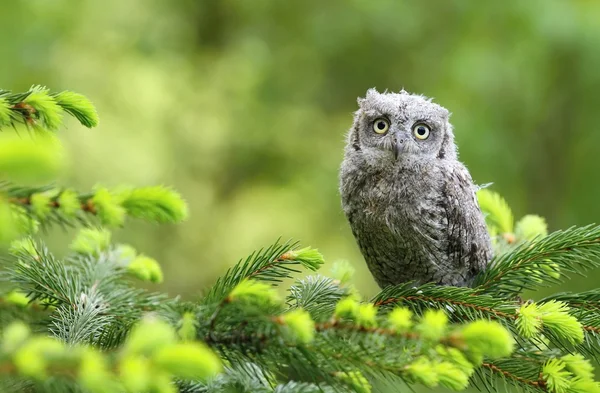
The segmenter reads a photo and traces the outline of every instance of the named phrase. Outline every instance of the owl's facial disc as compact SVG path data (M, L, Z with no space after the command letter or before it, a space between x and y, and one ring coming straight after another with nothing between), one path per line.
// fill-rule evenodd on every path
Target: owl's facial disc
M449 111L423 96L410 94L404 91L397 93L379 93L373 89L367 92L366 97L359 99L359 107L352 130L351 148L375 160L382 160L386 165L392 163L414 158L451 159L456 157L451 124L449 124Z

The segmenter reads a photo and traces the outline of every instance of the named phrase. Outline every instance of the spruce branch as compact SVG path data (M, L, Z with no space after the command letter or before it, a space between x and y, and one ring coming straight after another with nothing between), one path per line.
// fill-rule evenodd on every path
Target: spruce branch
M477 193L477 198L481 209L485 216L486 224L492 239L496 254L501 254L511 250L517 245L523 242L528 242L538 237L545 237L548 233L548 228L544 218L536 215L527 215L521 218L515 225L514 220L513 213L505 199L499 194L486 188L482 188Z
M486 222L489 227L493 228L493 233L502 234L508 234L513 232L514 219L513 214L507 202L498 194L486 188L478 189L477 196L479 206L486 216Z
M358 382L352 375L385 376L389 378L399 378L429 386L441 385L464 389L474 366L483 361L484 354L494 357L505 356L512 351L512 341L504 328L494 322L478 321L461 328L448 329L444 311L426 312L418 323L412 323L411 314L399 309L388 316L378 316L376 307L369 303L360 304L351 297L337 302L334 313L322 318L324 322L315 323L309 313L298 307L286 308L271 287L253 279L244 279L217 305L200 307L197 334L231 363L253 362L282 376L292 373L300 381L335 386ZM315 287L329 294L331 283L321 279L312 282L329 284ZM210 323L202 322L212 313ZM281 369L282 365L287 365L287 371ZM300 293L296 287L292 293ZM348 306L348 302L353 302L355 306Z
M300 271L295 267L303 267L313 271L317 270L323 262L322 255L316 250L308 248L296 249L297 243L288 242L281 244L277 242L266 248L253 253L244 260L240 261L226 272L224 276L220 277L201 302L206 304L222 302L233 289L244 280L249 279L254 279L274 283L278 283L287 278L292 278L291 273L297 273Z
M600 358L600 291L598 289L577 293L559 293L546 297L541 301L552 301L561 302L567 305L571 308L573 316L581 323L584 334L583 342L576 347L578 351L597 360Z
M302 308L309 312L312 318L316 321L323 321L330 317L338 302L343 298L350 294L350 289L342 286L340 282L331 278L319 275L311 275L301 279L297 280L295 284L290 287L286 302L292 308Z
M506 298L517 296L524 290L561 282L567 273L583 274L584 271L600 266L600 226L591 225L583 227L557 231L545 237L537 238L531 242L522 243L512 250L498 256L491 261L488 268L476 277L473 285L478 292Z
M490 392L501 391L506 391L508 387L518 388L522 391L526 392L537 393L541 391L547 391L545 383L541 377L541 365L528 362L518 362L512 361L512 364L505 361L498 361L496 362L486 362L482 363L482 367L476 371L473 380L473 384L481 390L486 390Z
M9 183L4 183L0 188L0 192L4 193L9 203L19 208L30 221L38 222L44 226L55 224L66 226L75 226L78 222L89 226L95 221L106 226L113 227L123 226L126 217L139 218L152 222L165 223L173 223L183 221L187 216L187 206L179 194L169 188L160 186L119 189L111 190L100 187L93 192L83 194L67 188L59 188L50 186L42 187L23 187L15 186Z
M480 318L508 321L516 319L516 311L519 305L517 301L507 300L479 293L475 289L446 286L440 286L433 284L426 284L415 287L412 282L384 289L371 300L376 306L391 307L399 304L409 307L416 313L421 314L431 308L435 308L447 310L450 316L458 321L473 320Z
M118 344L123 335L119 332L128 330L140 317L143 313L159 308L160 304L166 300L164 296L150 293L131 287L124 278L127 273L127 259L123 260L118 249L101 250L95 247L95 253L87 255L82 254L74 255L63 261L54 257L46 247L25 239L12 247L17 261L9 270L9 280L17 285L26 293L30 301L39 301L44 305L53 307L49 330L53 335L70 344L81 343L90 343L102 347L112 347Z
M7 90L0 90L0 129L10 126L15 128L19 123L36 129L57 130L62 124L62 118L65 111L79 120L81 124L89 128L96 126L98 122L98 116L94 107L88 99L82 95L68 91L57 93L51 93L49 89L41 86L33 86L25 93L13 93Z
M120 393L124 391L171 391L172 382L175 378L200 381L208 379L219 373L222 367L221 362L213 352L200 342L193 342L183 345L175 339L174 328L150 316L135 325L125 343L116 356L112 354L105 354L89 346L69 345L54 338L43 335L32 335L26 325L16 322L4 329L0 344L0 377L10 375L16 378L27 378L42 387L48 376L60 380L77 382L77 386L81 387L93 393Z
M577 296L566 294L560 294L546 298L538 302L528 302L521 304L515 300L496 298L480 293L475 289L444 287L428 284L418 287L407 284L384 289L374 300L374 304L384 308L399 304L406 306L418 314L422 314L433 308L446 310L452 320L458 322L467 320L490 319L499 321L513 333L520 348L511 359L504 359L501 365L489 361L491 373L480 372L480 379L487 375L491 377L500 370L505 372L504 376L518 384L527 381L530 386L544 388L544 381L529 374L522 374L519 370L526 370L536 365L539 374L545 360L550 359L575 350L596 359L600 353L598 324L600 320L598 310L593 307L593 302L597 300L597 290ZM588 298L591 308L572 308L573 304L584 303ZM489 383L480 381L488 388L496 383L492 378ZM525 358L530 364L521 364ZM540 350L543 355L539 356Z

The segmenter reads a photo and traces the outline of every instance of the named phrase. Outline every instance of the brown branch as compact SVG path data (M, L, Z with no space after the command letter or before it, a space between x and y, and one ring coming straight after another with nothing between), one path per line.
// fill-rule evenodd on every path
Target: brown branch
M541 375L536 381L517 376L508 371L504 370L497 366L491 363L483 362L480 367L486 368L494 372L501 374L505 377L509 378L518 382L524 384L538 388L544 391L547 391L546 382L542 379Z
M367 327L358 325L346 324L341 323L337 320L334 319L328 322L315 324L315 330L320 332L333 329L355 331L363 333L378 334L388 336L396 336L403 337L409 339L418 339L420 334L413 332L399 332L395 330L387 328L373 327ZM278 320L275 321L279 324Z
M318 332L322 332L328 330L347 330L370 334L377 334L392 337L397 337L412 340L417 340L421 338L420 334L416 332L399 332L393 329L377 327L368 327L344 323L340 323L339 320L333 319L328 322L315 324L315 330ZM460 350L465 350L465 344L460 334L451 334L445 337L443 337L438 341L442 344L456 348ZM273 320L277 323L283 324L283 320L277 317Z
M242 344L254 344L260 346L264 346L270 337L264 334L248 334L244 332L240 332L239 334L228 334L224 335L208 334L204 337L204 342L211 346L227 345Z
M273 260L273 261L254 271L250 274L249 273L248 278L250 278L258 275L266 270L270 269L277 264L283 262L287 260L291 260L293 259L289 252L290 251L287 251L277 258Z
M33 125L37 122L36 121L33 117L33 115L37 113L37 111L34 107L29 104L23 102L19 102L19 103L12 105L12 109L19 113L23 118L26 124L29 125Z
M566 303L570 306L574 308L581 309L583 309L591 311L600 311L600 304L597 304L597 302L586 302L588 303L580 302L575 302L563 301Z
M479 311L485 312L499 319L516 319L517 315L499 311L489 307L481 306L462 301L453 300L444 298L424 296L418 296L414 295L412 296L407 296L394 298L390 298L376 302L374 306L380 306L392 303L397 303L405 300L409 301L416 300L428 301L441 303L445 303L464 307L473 309Z
M88 212L92 214L96 214L97 212L96 207L91 198L86 201L80 205L80 210ZM23 197L21 198L10 198L7 200L11 203L27 206L31 205L31 197ZM59 208L60 204L57 200L49 201L49 206L55 208Z

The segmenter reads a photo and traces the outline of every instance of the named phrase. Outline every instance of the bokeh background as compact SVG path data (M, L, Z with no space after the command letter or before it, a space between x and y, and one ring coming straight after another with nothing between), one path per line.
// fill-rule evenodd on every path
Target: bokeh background
M600 221L600 127L597 120L600 107L600 0L411 1L313 0L293 1L237 0L21 0L0 3L0 87L17 91L41 82L54 90L71 89L89 96L98 107L101 123L97 129L87 130L73 123L61 132L71 164L60 183L85 190L99 183L109 186L167 184L177 188L190 204L190 219L182 225L158 227L136 222L115 233L116 240L129 243L162 262L166 279L160 290L193 298L240 258L282 236L319 248L330 262L340 259L350 260L357 270L356 285L366 297L378 291L366 268L340 208L337 173L345 137L357 100L370 87L393 90L405 89L430 96L451 110L461 157L478 183L494 182L493 189L505 196L518 217L530 212L546 216L551 230ZM595 287L600 274L575 279L561 289ZM67 232L51 237L52 245L60 250L72 234Z

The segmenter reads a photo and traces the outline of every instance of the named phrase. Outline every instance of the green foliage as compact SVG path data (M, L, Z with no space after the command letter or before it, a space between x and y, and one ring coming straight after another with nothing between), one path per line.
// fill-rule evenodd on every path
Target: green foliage
M510 233L513 232L513 215L511 209L503 198L498 194L484 187L477 192L477 196L480 207L482 211L486 216L486 221L491 233L498 234Z
M548 234L548 230L546 222L544 218L536 215L527 215L521 218L515 225L512 211L504 198L497 193L487 188L483 188L477 192L477 196L480 207L485 216L488 229L493 241L495 248L498 253L503 253L512 248L517 244L533 241L536 237L544 237Z
M243 262L237 264L218 280L208 293L204 301L209 302L222 301L237 285L249 278L275 283L280 282L286 278L292 278L291 273L299 272L294 266L300 266L314 270L323 263L323 258L317 251L309 248L295 251L294 248L295 245L288 242L281 244L277 243L265 249L252 254Z
M180 222L187 217L187 206L177 192L164 187L148 187L144 188L139 188L123 191L119 198L122 198L121 205L131 217L141 218L162 223Z
M175 341L173 328L167 324L161 324L145 318L134 327L118 354L104 353L91 347L78 344L70 345L54 337L32 334L27 326L18 322L12 323L4 328L1 344L0 356L3 361L3 372L30 378L38 383L39 389L43 389L44 382L52 375L64 379L66 384L72 380L88 391L94 393L117 393L125 391L132 393L149 390L164 392L171 391L169 381L174 378L201 380L206 380L218 374L222 368L221 360L205 345L197 342L183 344ZM156 328L162 329L162 335L155 332ZM144 341L147 345L140 345L140 341Z
M10 242L9 256L3 266L0 306L10 311L0 317L0 384L5 391L16 392L26 386L33 392L71 391L112 392L214 392L231 390L259 392L371 392L377 383L441 386L453 390L463 390L471 385L498 391L500 381L534 392L598 392L591 361L600 354L600 292L560 293L535 302L521 302L522 291L562 281L567 274L597 267L600 250L600 228L591 225L548 234L544 219L529 215L514 223L511 210L499 195L484 189L478 194L495 239L496 255L488 269L477 277L472 289L408 283L384 289L370 301L365 301L351 283L354 269L341 262L332 267L333 278L318 274L297 278L283 298L277 287L303 268L315 272L324 264L324 258L316 249L278 242L241 260L196 301L187 302L136 287L134 278L152 283L162 282L163 272L159 262L127 245L112 245L110 227L121 227L129 217L159 223L176 223L187 218L187 206L179 194L167 187L123 188L98 187L86 194L55 186L23 186L1 183L0 237ZM4 125L24 124L34 128L33 139L59 127L66 112L88 126L98 123L92 105L83 97L73 93L52 94L45 88L35 87L23 94L0 93L0 118ZM83 225L65 256L57 257L35 236L38 226L49 228L56 224L67 226ZM27 169L13 174L26 179Z
M98 116L95 108L91 102L83 95L69 91L64 91L53 95L53 97L59 106L63 108L67 112L79 120L81 124L89 128L97 126L99 122Z
M25 93L13 93L9 91L0 89L0 128L9 126L13 127L20 123L41 130L56 130L62 125L63 115L63 110L75 117L86 127L95 127L98 123L98 118L95 108L88 99L81 95L67 91L59 93L51 93L49 89L39 86L33 86Z
M146 192L149 188L140 188L137 192L129 191L125 194L119 189L111 190L99 187L93 193L79 194L72 189L51 187L24 187L16 186L10 183L2 183L0 187L0 193L14 209L20 209L21 215L25 218L15 218L24 221L27 226L36 225L41 225L46 227L57 224L63 226L75 226L81 223L88 225L96 224L108 227L118 227L123 225L127 217L143 219L150 222L173 223L179 222L185 218L187 210L185 203L178 194L168 188L158 187L152 187L151 195L161 195L156 199L147 199ZM28 233L29 228L23 228L22 234ZM146 204L143 209L146 213L141 215L140 208Z

